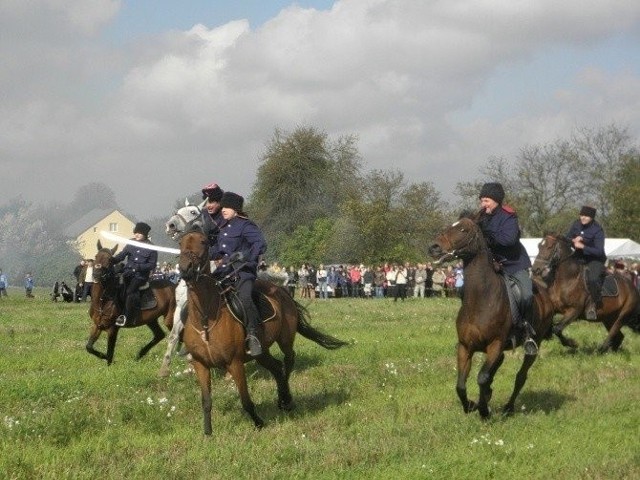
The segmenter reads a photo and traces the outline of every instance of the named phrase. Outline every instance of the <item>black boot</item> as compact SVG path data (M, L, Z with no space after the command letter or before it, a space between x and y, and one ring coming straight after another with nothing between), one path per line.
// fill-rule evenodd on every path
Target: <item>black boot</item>
M247 323L245 345L246 349L246 353L253 357L256 357L262 354L262 348L261 344L259 340L257 331L258 329L257 325L258 323L256 318L251 315L248 315Z
M526 355L534 356L538 354L538 347L533 337L535 336L535 332L533 328L529 322L526 320L523 324L524 333L524 337L523 348Z

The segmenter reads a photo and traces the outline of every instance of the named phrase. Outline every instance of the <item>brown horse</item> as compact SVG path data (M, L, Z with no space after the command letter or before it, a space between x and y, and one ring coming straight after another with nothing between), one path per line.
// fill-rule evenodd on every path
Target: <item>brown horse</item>
M108 365L112 364L119 327L115 325L115 319L121 314L118 298L120 291L119 278L110 262L111 258L117 250L117 245L112 249L102 248L101 242L97 241L98 252L95 257L94 270L94 282L91 294L91 302L89 313L93 323L86 346L87 351L101 359L106 360ZM165 326L171 329L176 302L175 297L175 287L171 282L163 280L149 282L157 304L154 308L142 309L140 317L136 326L146 325L153 332L153 339L138 352L137 359L141 359L148 351L165 337L165 333L158 323L158 318L163 315ZM107 352L103 353L95 349L94 345L102 331L106 331L108 336L107 343Z
M492 257L479 227L472 219L463 218L447 228L436 237L435 242L429 249L429 253L439 261L453 257L462 258L464 265L464 291L461 305L456 322L458 338L457 353L457 383L456 390L465 414L477 409L482 418L489 418L491 411L488 404L492 395L492 383L495 375L504 360L504 351L515 346L510 340L513 323L507 289L504 278L494 270ZM553 309L547 293L541 288L534 288L534 313L532 324L535 331L534 339L539 343L544 339L551 336ZM477 403L467 398L466 382L472 365L472 358L475 352L485 352L486 359L478 374L479 398ZM525 355L522 365L517 374L513 391L503 410L506 414L513 413L515 400L526 381L528 371L536 359L536 355Z
M546 234L538 246L539 252L533 264L533 274L548 285L548 290L556 313L560 313L562 317L561 321L553 327L553 332L564 346L576 348L578 343L563 334L564 328L577 319L584 319L585 305L589 297L585 282L583 265L574 257L571 242L562 235ZM630 280L617 273L612 276L617 286L617 295L604 295L602 299L603 306L597 310L597 319L592 321L602 322L609 334L599 348L600 353L610 350L617 351L620 347L624 338L621 328L626 324L637 332L640 303L640 296Z
M211 394L211 376L210 369L214 367L223 369L230 373L237 386L243 409L248 413L257 428L261 428L264 423L257 413L248 391L244 364L253 359L245 353L245 334L243 325L236 320L225 300L221 283L210 275L207 240L199 229L184 235L180 241L181 253L179 263L180 272L188 287L187 318L185 325L183 342L193 359L193 364L200 386L205 435L212 435L211 414L212 405ZM337 349L346 343L316 330L308 322L308 312L292 298L285 289L265 281L256 280L256 290L265 295L273 311L268 321L264 321L260 337L264 352L254 360L273 375L277 385L278 400L277 404L280 409L290 410L293 406L289 385L289 378L294 365L295 354L293 347L296 332L327 349ZM277 360L269 353L269 348L275 341L284 355L284 361Z

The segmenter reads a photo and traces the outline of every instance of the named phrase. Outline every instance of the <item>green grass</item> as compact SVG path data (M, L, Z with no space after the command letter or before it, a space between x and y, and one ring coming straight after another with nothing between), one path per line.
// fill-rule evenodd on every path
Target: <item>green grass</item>
M186 479L267 478L336 478L605 479L640 478L640 405L640 337L626 328L622 352L600 355L593 353L605 335L600 325L580 323L566 329L581 345L577 351L567 351L555 340L543 344L511 418L499 416L499 408L508 399L523 352L509 353L495 380L491 405L495 415L483 422L476 413L464 415L455 393L455 316L459 302L454 299L411 300L394 304L391 300L338 300L310 303L313 325L353 344L338 351L330 352L299 336L296 341L297 365L290 381L297 409L287 414L276 409L275 384L264 370L248 364L250 392L267 427L258 432L242 410L234 387L217 373L214 379L213 437L203 437L198 383L181 358L175 359L169 379L157 378L164 342L139 362L134 360L137 350L151 337L148 328L122 330L112 367L84 351L89 325L86 305L50 302L42 289L33 301L17 295L0 299L0 478L171 478ZM477 354L468 386L471 398L477 398L476 376L483 356ZM104 338L95 345L104 351Z

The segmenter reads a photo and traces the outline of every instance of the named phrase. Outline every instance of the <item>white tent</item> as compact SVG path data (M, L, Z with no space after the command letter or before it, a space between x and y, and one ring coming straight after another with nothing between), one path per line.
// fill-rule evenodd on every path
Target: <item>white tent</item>
M625 258L633 258L640 259L640 244L628 238L605 238L605 252L608 258L608 259ZM538 253L538 245L541 239L539 238L522 238L521 241L530 256L532 263Z

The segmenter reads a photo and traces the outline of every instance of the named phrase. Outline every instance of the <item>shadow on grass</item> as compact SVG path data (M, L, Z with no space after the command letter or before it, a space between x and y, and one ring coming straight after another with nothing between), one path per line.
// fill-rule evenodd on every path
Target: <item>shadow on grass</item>
M565 403L575 401L575 397L570 395L563 394L553 390L542 390L540 391L526 391L521 393L517 400L517 404L525 405L528 412L542 411L547 414L557 411L563 407Z
M324 357L320 355L316 355L300 354L296 353L295 361L293 369L293 374L304 371L308 369L317 367L322 365L324 361ZM266 379L273 378L271 374L264 368L258 365L254 360L245 365L247 377ZM282 362L282 355L278 355L272 348L271 351L273 356Z

